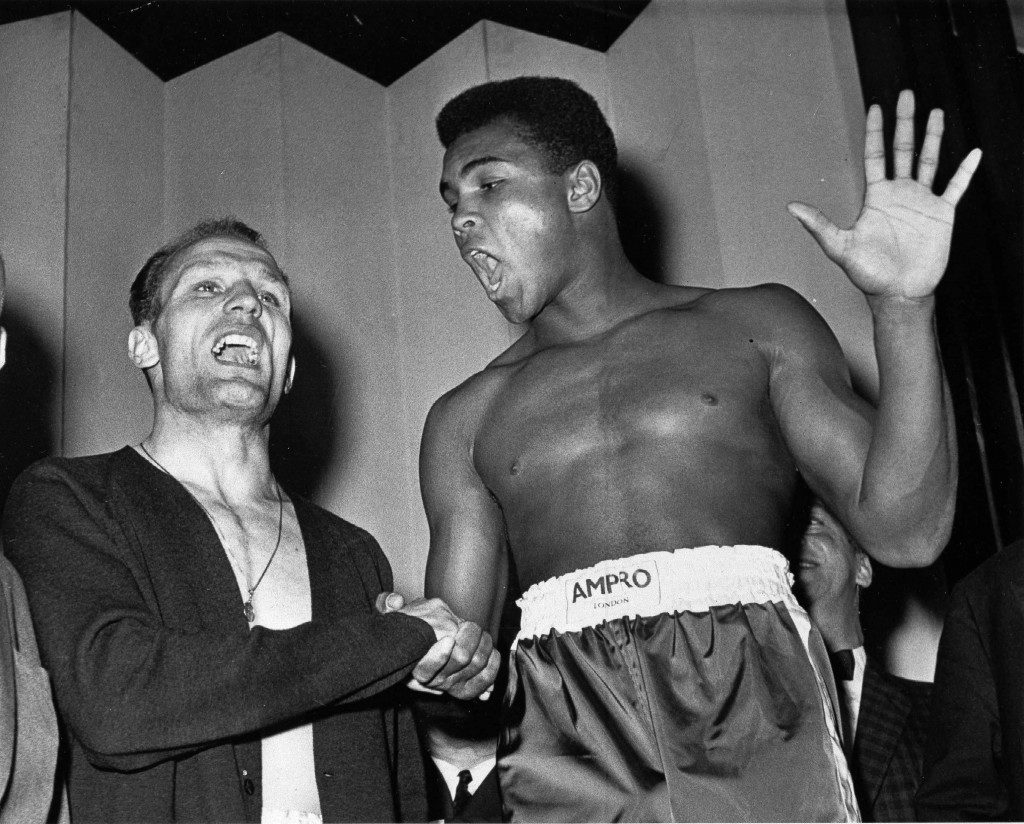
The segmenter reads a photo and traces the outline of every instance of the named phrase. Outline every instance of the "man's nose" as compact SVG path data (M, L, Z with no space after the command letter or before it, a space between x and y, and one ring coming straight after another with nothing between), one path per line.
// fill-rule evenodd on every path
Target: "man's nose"
M257 317L262 314L262 305L257 292L249 282L244 281L234 284L229 293L225 304L225 312L239 312Z
M475 213L459 204L453 213L452 218L452 227L457 237L461 238L461 234L477 225L478 218Z

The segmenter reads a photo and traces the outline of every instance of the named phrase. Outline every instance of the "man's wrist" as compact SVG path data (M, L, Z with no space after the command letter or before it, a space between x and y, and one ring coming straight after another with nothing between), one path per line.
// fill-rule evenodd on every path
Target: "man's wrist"
M931 323L935 313L936 298L934 292L921 297L888 296L882 295L867 295L867 301L873 317L876 323L883 323L898 326L918 325L922 323Z

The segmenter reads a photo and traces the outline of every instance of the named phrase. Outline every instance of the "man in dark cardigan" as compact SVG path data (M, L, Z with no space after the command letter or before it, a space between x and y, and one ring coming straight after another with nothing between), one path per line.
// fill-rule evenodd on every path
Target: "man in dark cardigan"
M68 733L70 811L74 821L229 821L300 822L420 819L425 815L422 766L411 720L400 707L406 682L468 699L486 693L498 667L490 638L476 625L459 620L440 600L415 600L382 614L393 577L386 558L370 534L281 489L268 466L268 422L293 375L289 283L257 233L235 220L203 223L151 256L132 286L129 355L150 381L155 410L154 428L142 444L105 455L43 461L24 473L12 491L5 517L6 551L25 580L45 665L52 674L59 712Z

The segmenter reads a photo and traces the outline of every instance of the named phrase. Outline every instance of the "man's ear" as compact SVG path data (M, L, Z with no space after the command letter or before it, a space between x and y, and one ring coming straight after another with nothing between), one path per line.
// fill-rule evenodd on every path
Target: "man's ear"
M856 550L856 564L855 583L862 588L866 588L871 585L873 577L873 567L869 556L860 550Z
M283 394L288 394L292 388L294 381L296 366L296 360L293 354L289 359L288 374L283 387Z
M570 211L577 213L589 211L600 199L602 188L602 181L600 172L595 164L588 160L583 160L567 172L568 204Z
M160 360L159 347L156 339L151 330L149 322L146 321L130 330L128 341L128 350L130 359L140 369L144 370L157 364Z

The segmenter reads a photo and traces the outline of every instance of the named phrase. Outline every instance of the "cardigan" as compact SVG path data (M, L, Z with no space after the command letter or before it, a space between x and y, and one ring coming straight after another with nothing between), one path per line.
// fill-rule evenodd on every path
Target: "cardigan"
M285 631L247 625L229 561L207 515L183 486L127 447L117 452L77 459L45 459L26 470L13 486L4 516L6 551L25 581L44 664L51 672L58 711L69 733L69 803L73 821L260 821L261 811L261 737L282 728L312 722L317 783L324 821L422 819L425 814L422 766L411 718L400 705L403 682L435 640L429 624L401 613L379 614L373 604L378 593L392 589L391 567L370 534L300 498L292 498L308 558L313 620Z

